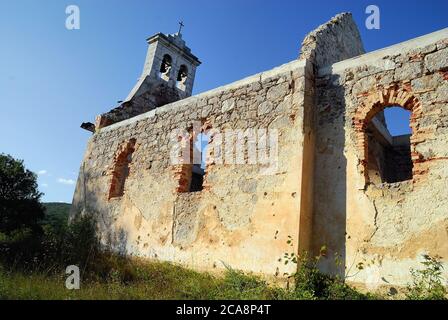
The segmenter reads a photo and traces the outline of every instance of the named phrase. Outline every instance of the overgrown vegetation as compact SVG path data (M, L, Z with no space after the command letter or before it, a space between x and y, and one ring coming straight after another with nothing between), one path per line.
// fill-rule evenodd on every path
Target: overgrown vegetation
M44 234L37 239L33 237L8 242L8 248L0 253L3 267L0 271L0 299L7 299L180 299L353 299L366 299L371 297L362 294L347 286L342 280L324 275L319 272L316 265L318 258L294 257L291 262L298 265L297 273L291 277L294 283L289 289L271 285L261 278L228 268L223 277L218 277L205 273L200 273L167 263L151 262L128 258L112 252L106 248L101 248L94 226L96 221L89 217L83 217L68 225L54 227L43 225ZM67 290L64 285L66 276L64 272L67 265L76 265L80 267L82 283L81 290Z
M317 256L311 258L306 252L298 256L295 252L285 253L283 259L279 259L279 263L283 261L285 265L290 263L297 265L297 270L292 276L294 279L294 286L293 295L295 299L310 299L314 300L318 299L341 300L363 300L377 298L376 296L369 294L363 294L355 290L346 284L340 277L327 275L319 271L318 264L321 259L325 254L326 250L324 245ZM293 245L293 239L289 235L287 243L292 249ZM335 261L336 265L341 264L336 254Z
M0 186L6 180L6 185L0 187L0 288L0 299L312 299L364 299L379 298L368 294L363 294L346 285L342 278L325 275L318 270L317 265L322 256L323 252L316 257L298 256L294 252L286 253L280 261L297 265L297 271L289 278L294 281L292 286L285 288L269 284L261 278L228 268L223 277L213 276L207 273L201 273L168 263L145 261L116 254L106 247L100 245L95 226L95 220L87 215L67 224L69 206L56 204L45 205L46 213L39 201L41 194L37 191L36 176L23 168L23 162L17 161L8 156L0 155ZM440 259L426 256L423 270L411 270L414 280L408 288L407 298L412 299L442 299L447 295L442 278L442 265ZM69 265L79 266L81 273L81 290L69 290L65 288L65 268ZM13 175L18 177L20 182L14 183ZM288 243L292 246L293 240L289 238Z
M200 273L168 263L150 262L118 255L105 248L101 248L96 233L94 220L89 217L82 217L69 225L53 227L49 225L43 225L43 234L38 238L31 236L4 243L0 256L3 266L0 270L0 299L174 299L367 299L368 297L350 288L338 279L325 276L318 271L315 265L299 258L298 271L292 278L296 284L287 289L269 284L261 278L228 268L223 277L213 276L206 273ZM81 290L66 290L65 285L65 268L68 264L81 267Z
M424 260L422 263L424 267L422 270L411 269L411 274L413 279L412 283L407 288L407 298L413 300L443 300L447 299L447 292L446 287L448 284L445 283L442 275L443 267L440 256L432 257L428 255L423 255Z
M326 275L319 271L317 264L322 256L323 248L318 256L310 258L305 254L298 258L298 266L297 271L294 275L296 285L295 290L299 298L306 299L310 298L315 299L344 300L363 300L375 298L375 296L368 294L363 294L350 287L339 277Z
M375 299L380 297L361 293L346 285L342 279L322 274L317 267L318 257L297 256L290 261L297 261L297 271L291 278L295 284L288 289L270 284L261 278L228 268L223 277L219 277L193 271L170 263L150 262L138 259L131 259L100 248L92 218L84 217L61 229L55 230L44 225L44 233L41 239L41 245L30 250L26 245L15 246L13 250L1 253L2 263L0 270L0 299L284 299L308 299L312 300L325 299ZM442 299L446 293L441 285L440 260L429 260L424 270L413 271L416 280L409 290L408 299ZM79 266L81 270L81 290L66 290L65 285L65 267L71 264Z
M304 264L297 274L295 288L286 289L271 285L261 278L228 268L223 278L204 273L200 273L168 263L151 262L128 258L115 254L105 248L101 249L95 232L94 221L90 218L84 217L61 229L55 230L46 226L39 246L28 247L29 240L21 240L19 246L16 242L1 254L3 266L0 271L0 299L175 299L315 299L338 298L342 299L365 298L362 294L350 296L345 294L346 286L341 283L341 290L334 280L319 273L313 266ZM81 290L66 290L65 285L65 266L74 264L81 268ZM326 291L317 288L326 287ZM304 278L307 283L301 283Z

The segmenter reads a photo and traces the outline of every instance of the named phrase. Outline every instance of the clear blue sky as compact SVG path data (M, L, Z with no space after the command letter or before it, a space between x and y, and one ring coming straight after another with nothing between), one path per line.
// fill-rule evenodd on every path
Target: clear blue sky
M126 96L135 83L142 69L147 47L145 39L156 32L173 33L177 31L177 23L181 18L186 25L183 34L188 45L203 63L198 69L194 92L198 93L293 60L297 57L301 41L307 33L339 12L351 11L357 21L367 52L447 27L448 1L378 1L317 0L313 1L231 0L222 1L202 0L189 1L97 0L8 0L2 0L0 4L0 38L2 42L0 53L0 151L25 160L25 164L35 172L41 171L39 178L40 189L45 193L44 201L71 201L78 170L90 133L79 128L80 123L93 120L96 115L108 110ZM376 4L381 10L381 30L367 30L363 24L366 18L365 9L368 4ZM81 9L81 30L68 31L65 27L65 8L73 3Z

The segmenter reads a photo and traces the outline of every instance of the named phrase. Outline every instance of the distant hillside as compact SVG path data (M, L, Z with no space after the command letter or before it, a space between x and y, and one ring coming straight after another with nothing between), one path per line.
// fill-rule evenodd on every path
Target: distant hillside
M46 209L46 214L45 223L53 225L63 225L67 223L71 204L65 203L45 203L43 204Z

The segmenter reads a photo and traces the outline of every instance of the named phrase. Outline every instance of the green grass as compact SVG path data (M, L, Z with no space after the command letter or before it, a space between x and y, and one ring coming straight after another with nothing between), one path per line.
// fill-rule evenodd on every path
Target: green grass
M304 263L293 280L301 282L295 289L285 289L269 284L261 278L230 269L220 277L198 272L165 262L155 262L116 255L109 249L100 247L93 218L89 216L81 217L68 225L67 220L69 205L63 204L47 204L46 221L42 221L43 233L39 234L20 232L13 238L0 239L0 299L233 299L237 300L252 299L363 299L370 298L350 288L340 280L321 275L314 266ZM74 264L81 268L81 290L69 290L65 288L65 266Z
M102 300L113 299L289 299L294 298L293 293L276 287L270 286L264 281L257 277L246 275L240 272L228 270L223 277L218 277L205 273L201 273L167 263L132 261L128 260L119 265L108 276L95 279L91 277L81 282L81 288L77 290L69 290L65 288L65 276L62 269L60 274L46 275L42 273L31 273L0 271L0 299L48 299L52 300L75 299L98 299Z

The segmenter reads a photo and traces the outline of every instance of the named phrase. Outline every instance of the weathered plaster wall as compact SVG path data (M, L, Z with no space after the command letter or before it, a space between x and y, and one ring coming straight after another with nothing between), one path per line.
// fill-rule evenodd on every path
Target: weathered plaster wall
M422 253L443 256L445 263L448 258L448 149L446 145L448 138L448 28L429 35L320 69L317 81L317 118L313 234L313 245L315 252L324 244L329 249L321 267L328 272L344 274L349 281L365 283L371 287L390 284L405 285L409 280L409 267L419 268ZM365 155L366 145L362 132L365 125L364 118L374 115L369 110L379 111L384 106L398 104L412 111L411 126L413 133L411 137L411 148L413 164L413 179L393 184L374 184L366 182L365 167ZM334 254L340 256L342 264L334 264ZM357 270L358 263L364 264L364 270Z
M285 253L307 251L318 253L325 244L327 250L320 266L323 271L344 276L350 281L367 284L372 288L382 285L405 285L410 279L409 267L418 267L423 252L448 258L448 150L447 145L448 131L448 29L365 55L356 26L349 14L340 14L305 37L299 60L211 91L160 107L98 130L91 138L82 164L73 202L71 217L84 213L96 214L104 241L123 253L185 264L197 269L221 269L226 264L234 268L281 277L294 271L295 266L278 261ZM185 193L188 179L185 165L174 165L169 161L173 146L170 136L173 129L188 129L195 120L205 127L224 132L230 129L260 129L278 130L278 171L274 174L262 174L260 164L207 163L203 191ZM366 130L370 120L377 114L377 131L384 125L383 108L398 104L412 112L410 145L414 179L397 183L383 183L369 178ZM116 168L113 163L126 158L119 150L133 149L123 195L110 198L110 188L114 175L127 170L127 165ZM286 241L293 239L291 247Z
M72 216L85 212L96 214L104 240L110 242L117 250L139 256L183 263L198 269L224 268L224 263L234 268L273 275L283 276L285 272L293 272L293 266L277 261L287 252L297 251L299 237L305 244L309 243L310 230L300 229L300 214L305 218L304 224L309 226L312 206L311 188L309 178L301 179L313 163L302 164L302 156L306 147L307 158L313 155L311 142L311 118L308 114L312 108L310 96L304 92L312 86L312 68L304 61L294 61L280 67L214 90L170 104L99 130L90 139L80 173L73 204ZM178 182L170 161L171 143L169 138L172 129L187 129L193 121L200 121L217 130L262 128L278 130L278 170L273 174L261 174L259 164L207 164L204 190L192 193L177 193ZM108 199L113 163L119 149L131 139L136 139L130 170L122 197ZM295 240L291 246L287 243L289 235ZM307 190L308 197L302 197L302 190ZM301 202L306 203L302 209Z

